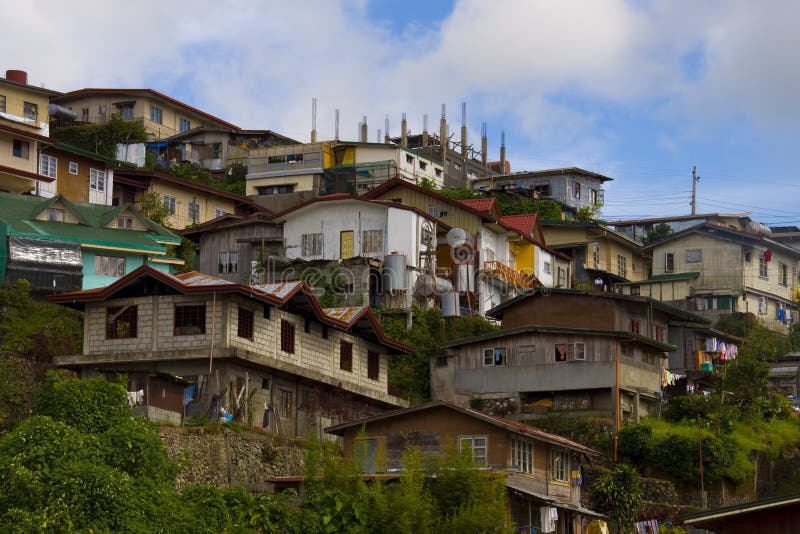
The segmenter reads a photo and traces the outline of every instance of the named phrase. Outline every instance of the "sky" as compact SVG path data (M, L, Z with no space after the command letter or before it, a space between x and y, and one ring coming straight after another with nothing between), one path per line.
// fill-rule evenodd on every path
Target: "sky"
M756 219L772 225L800 225L800 180L796 178L795 156L800 138L800 64L794 56L800 48L800 1L652 1L592 0L569 2L529 0L404 0L312 0L235 2L226 0L159 1L85 0L0 0L0 19L10 21L0 33L0 69L26 69L30 83L65 92L86 87L150 87L245 128L270 129L304 142L310 138L312 97L318 100L317 125L319 139L333 138L335 109L340 109L340 138L356 140L358 123L367 115L371 141L389 115L391 135L398 135L401 115L406 112L411 133L421 133L424 113L435 131L444 103L451 133L460 131L462 102L466 102L470 142L479 148L481 123L487 123L491 159L499 159L500 132L505 132L507 157L515 171L577 166L615 178L606 184L604 219L689 214L693 165L698 166L698 213L752 211Z

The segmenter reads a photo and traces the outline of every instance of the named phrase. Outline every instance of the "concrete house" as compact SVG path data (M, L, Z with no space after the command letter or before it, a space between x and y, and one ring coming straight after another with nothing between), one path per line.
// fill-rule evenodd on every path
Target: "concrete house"
M542 516L547 517L553 507L557 516L553 532L583 532L589 521L602 515L583 507L581 503L582 489L581 464L597 454L594 450L557 435L551 434L532 426L504 419L444 401L436 401L345 423L330 427L325 431L343 437L345 458L353 458L357 450L364 455L362 468L369 473L391 473L402 469L402 454L408 446L419 446L425 456L435 456L452 446L470 450L476 463L487 470L487 477L491 472L504 473L513 520L518 530L523 532L542 531Z
M648 218L611 221L607 223L618 231L635 240L641 242L647 237L647 233L662 224L669 226L673 232L678 232L703 224L708 224L741 230L747 225L741 222L749 216L752 212L739 212L735 213L712 213L676 216L656 217Z
M503 221L492 199L480 199L476 201L457 201L430 190L400 179L393 179L365 193L364 198L394 202L413 207L428 213L457 231L459 235L452 243L446 240L439 242L437 253L437 271L439 276L450 279L459 295L459 305L483 315L491 308L527 289L540 285L555 285L559 278L567 284L570 279L570 258L546 245L535 236L541 236L536 224L514 219ZM468 261L464 262L461 257L465 251Z
M590 207L596 215L600 213L604 200L603 184L614 179L597 173L574 167L533 171L524 171L511 174L502 174L472 181L470 187L486 191L501 191L532 195L536 198L552 200L560 204L565 214L572 217L582 208Z
M22 278L27 279L33 288L53 292L95 288L107 286L144 264L165 272L171 272L184 261L172 255L171 248L180 244L180 238L168 230L144 217L132 205L108 206L68 201L61 193L50 198L0 193L0 275L8 285Z
M642 255L640 243L598 222L564 221L543 221L542 225L548 245L553 249L568 255L574 259L573 278L585 288L591 287L608 291L612 290L615 284L647 279L647 263Z
M166 223L171 228L182 229L195 224L201 224L227 214L246 215L263 211L261 207L246 197L161 172L141 169L118 169L115 173L113 200L114 205L129 203L140 205L145 195L155 193L161 201L168 214Z
M141 383L129 383L129 387L152 419L180 422L183 416L230 414L237 420L291 437L320 435L325 426L407 405L406 401L388 393L388 355L413 350L386 337L367 307L322 309L308 286L299 281L279 284L241 285L196 272L173 276L144 265L107 288L54 295L51 301L83 310L85 317L83 354L57 358L56 365L77 370L83 377L104 373L145 373L179 377L197 387L187 395L182 414L159 408L154 397L167 397L166 388L145 391Z
M332 276L331 264L342 281L326 280L325 284L340 286L336 291L345 303L409 309L414 302L426 308L434 305L442 292L452 291L452 284L436 276L436 259L438 236L451 228L427 213L412 206L344 194L336 194L316 198L274 216L271 221L283 225L284 257L290 264L285 272L278 263L265 265L268 278L295 279L300 276L300 271L308 267L315 267Z
M715 319L735 311L755 314L761 323L774 330L785 333L798 321L797 304L793 299L798 282L798 263L800 259L800 250L759 232L759 226L750 226L748 232L709 224L702 224L683 230L644 247L643 251L652 258L652 277L635 283L619 286L625 294L639 294L662 300Z
M636 421L657 411L660 400L662 369L666 367L668 354L677 348L668 342L671 320L704 321L701 317L678 308L645 297L627 297L609 293L561 289L539 288L531 292L514 298L487 312L487 316L502 321L502 331L449 343L431 362L431 389L433 397L466 405L479 406L490 413L507 414L516 419L533 419L552 412L564 415L599 416L611 417L618 425L624 420Z
M40 153L43 147L53 142L49 137L49 117L48 110L50 99L61 93L27 84L27 72L15 70L7 70L5 78L0 78L0 191L15 193L30 193L36 191L39 184L46 188L53 179L47 174L41 174L39 169Z
M66 143L56 142L43 147L39 156L39 174L53 180L48 182L38 181L35 195L47 198L60 194L70 201L86 202L94 204L111 205L113 201L112 194L114 186L114 171L120 162Z

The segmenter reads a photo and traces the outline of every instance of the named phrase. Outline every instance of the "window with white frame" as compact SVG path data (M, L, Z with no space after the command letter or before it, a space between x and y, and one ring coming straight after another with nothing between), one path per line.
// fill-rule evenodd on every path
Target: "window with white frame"
M35 121L38 120L38 106L37 104L25 101L23 110L24 114L24 118Z
M163 206L165 211L170 215L176 215L176 197L174 196L165 194L163 197Z
M48 221L53 222L65 222L65 210L62 208L48 208Z
M79 171L79 166L77 162L74 162L70 161L69 164L69 173L73 175L77 175Z
M181 133L189 131L191 129L191 125L189 120L184 118L180 118L179 123L179 130Z
M218 259L218 272L227 274L232 273L238 273L238 252L232 251L227 251L225 252L219 252Z
M511 438L511 466L516 467L520 473L531 474L533 473L534 444L530 441L518 438Z
M125 258L112 256L96 255L95 258L95 275L113 277L122 277L125 273Z
M320 256L323 252L323 233L312 233L310 234L303 234L302 237L301 251L303 256Z
M552 266L550 262L544 262L543 266L543 270L544 274L550 275L552 272Z
M218 208L215 208L214 215L215 219L216 218L229 214L228 213L226 210Z
M576 180L572 181L572 196L576 199L580 199L581 197L581 183Z
M132 229L133 225L133 218L131 217L118 217L117 220L117 228L126 229Z
M470 450L476 465L483 466L487 465L487 450L488 438L485 436L459 436L459 451L463 451Z
M575 342L568 344L567 350L567 359L571 361L586 361L585 348L585 342Z
M51 178L56 179L57 175L57 160L55 157L45 154L40 154L40 174Z
M483 366L502 366L506 365L506 347L496 347L494 348L485 348L483 351Z
M384 231L380 229L378 230L364 230L362 233L362 253L366 254L373 253L382 253L384 246Z
M781 286L786 286L788 281L788 270L787 265L783 263L779 263L778 274L778 281Z
M97 169L90 168L90 189L96 191L101 192L105 192L106 188L106 175L105 171Z
M623 278L627 278L627 258L623 255L617 255L617 274Z
M597 190L593 189L589 189L589 204L593 206L597 205Z
M551 468L550 479L554 481L569 483L569 478L570 462L569 455L566 451L552 450L551 453Z
M765 255L761 254L759 257L759 277L763 279L768 279L768 275L767 260Z
M200 204L194 201L190 201L187 205L187 215L188 219L195 223L199 222L200 216Z
M665 252L664 269L664 273L673 273L675 268L674 263L674 253L670 252Z

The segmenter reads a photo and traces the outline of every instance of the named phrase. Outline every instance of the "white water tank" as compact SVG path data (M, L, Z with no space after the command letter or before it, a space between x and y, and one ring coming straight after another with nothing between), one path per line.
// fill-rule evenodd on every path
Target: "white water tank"
M772 233L771 229L767 226L763 224L752 220L746 225L745 230L747 232L759 236L766 237L770 237Z
M415 286L415 294L426 297L434 295L438 295L453 290L451 282L443 278L433 276L429 274L423 274L418 277Z
M406 271L407 259L405 254L392 253L385 256L384 263L385 290L406 290Z
M441 295L441 301L442 317L456 317L460 316L459 295L457 292L449 291L451 292L446 292Z
M449 230L446 237L448 243L451 248L459 248L467 245L472 246L474 245L474 239L471 234L462 228L456 227Z
M463 264L455 266L457 269L456 290L462 293L467 292L475 292L475 267L471 264Z

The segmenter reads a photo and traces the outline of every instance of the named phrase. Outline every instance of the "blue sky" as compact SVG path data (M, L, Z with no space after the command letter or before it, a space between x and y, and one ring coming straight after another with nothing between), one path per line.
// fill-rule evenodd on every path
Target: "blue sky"
M446 103L452 132L460 127L460 104L467 101L470 138L477 145L482 121L488 124L491 157L498 158L500 132L504 130L513 171L577 165L615 178L607 187L604 215L608 218L688 213L692 164L698 167L698 209L702 212L753 211L758 219L771 224L800 224L800 184L794 167L798 136L800 69L794 55L800 44L794 24L800 17L800 3L776 0L765 4L746 1L666 2L599 0L572 3L506 0L411 1L399 2L357 0L236 3L232 1L159 2L146 0L135 11L100 0L69 4L52 0L0 3L0 17L19 21L0 34L0 68L27 69L32 82L64 91L85 87L152 87L247 128L270 128L301 140L309 139L311 98L317 97L319 137L332 137L334 109L341 109L341 136L353 138L362 116L367 115L372 139L389 114L391 134L398 133L401 114L406 111L412 131L421 132L423 113L435 129L442 103Z

